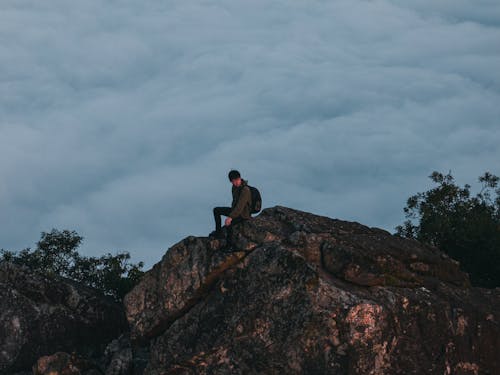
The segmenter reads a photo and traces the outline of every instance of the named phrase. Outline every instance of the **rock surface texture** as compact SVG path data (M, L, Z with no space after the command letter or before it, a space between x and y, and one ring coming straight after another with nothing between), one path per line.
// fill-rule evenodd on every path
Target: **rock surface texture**
M33 367L33 375L100 375L102 374L96 366L91 362L83 358L63 352L58 352L49 356L44 356L38 359L37 363Z
M0 265L0 374L11 374L32 369L40 356L51 356L58 352L75 352L91 357L101 355L106 345L128 328L122 305L100 295L93 290L62 278L50 278L33 273L26 268L3 261ZM54 357L48 357L41 361L37 371L41 373L52 366L59 366L67 358L60 354ZM59 374L53 370L50 374Z
M149 361L144 373L153 375L172 374L450 374L463 375L500 374L500 289L471 288L467 275L461 272L458 263L436 249L411 240L396 237L383 230L311 214L278 206L264 210L258 217L236 226L227 242L203 237L189 237L169 249L161 260L126 297L124 302L133 342L139 345L149 345Z

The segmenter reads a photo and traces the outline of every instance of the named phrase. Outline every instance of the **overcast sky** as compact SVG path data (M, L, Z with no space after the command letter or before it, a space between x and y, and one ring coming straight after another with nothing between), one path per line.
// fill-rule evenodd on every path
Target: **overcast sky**
M135 261L144 260L148 268L158 261L167 249L187 235L207 235L213 228L212 207L231 203L227 172L234 167L262 192L264 207L282 205L394 231L394 227L404 220L403 208L408 197L431 186L428 177L432 171L452 172L459 183L474 183L485 170L500 175L500 2L496 0L393 0L287 1L84 0L0 0L0 248L16 250L33 246L43 232L54 228L75 230L85 238L81 251L89 255L128 250Z

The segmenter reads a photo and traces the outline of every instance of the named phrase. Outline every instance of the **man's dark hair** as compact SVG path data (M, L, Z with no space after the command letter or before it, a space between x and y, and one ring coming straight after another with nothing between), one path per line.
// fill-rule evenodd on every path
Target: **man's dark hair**
M236 170L231 170L228 175L229 180L231 181L233 180L241 177L240 173Z

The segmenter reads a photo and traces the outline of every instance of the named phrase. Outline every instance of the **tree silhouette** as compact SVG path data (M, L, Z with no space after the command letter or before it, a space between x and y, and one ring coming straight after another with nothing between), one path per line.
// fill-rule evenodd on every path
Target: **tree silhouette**
M471 196L471 186L467 184L463 187L458 186L450 172L445 175L435 171L429 176L437 186L425 192L418 193L410 197L404 210L407 220L401 225L396 227L396 234L404 237L416 239L420 241L437 247L461 263L461 268L469 274L474 286L491 287L500 286L500 190L498 186L500 178L488 172L478 178L483 187L475 196Z
M49 277L62 276L80 282L85 285L96 289L107 295L111 296L117 300L121 300L138 282L143 274L143 261L136 264L129 263L130 257L129 252L120 252L115 255L109 253L99 257L89 257L80 255L77 250L84 239L74 231L52 229L52 232L43 232L35 250L28 248L16 252L0 249L0 261L7 261L26 266L35 271L43 273Z

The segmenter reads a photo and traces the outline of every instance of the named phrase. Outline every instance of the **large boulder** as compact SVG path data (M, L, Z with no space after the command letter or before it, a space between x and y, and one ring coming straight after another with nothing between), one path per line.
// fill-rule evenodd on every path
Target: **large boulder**
M98 357L110 341L128 329L122 306L92 289L61 277L49 277L32 272L28 268L1 261L0 266L0 374L10 374L32 368L39 357L51 355L57 352L75 352L90 357Z
M257 218L235 226L228 241L199 237L189 237L169 249L161 260L126 297L124 302L133 340L137 345L150 344L150 356L146 374L374 374L500 374L498 351L500 344L500 290L473 288L457 262L438 250L415 241L396 237L383 230L281 207L274 207L263 211Z

